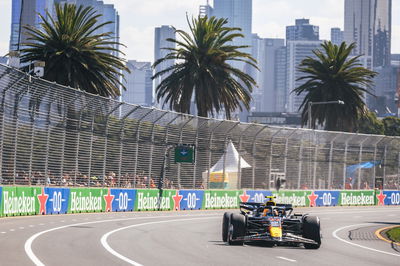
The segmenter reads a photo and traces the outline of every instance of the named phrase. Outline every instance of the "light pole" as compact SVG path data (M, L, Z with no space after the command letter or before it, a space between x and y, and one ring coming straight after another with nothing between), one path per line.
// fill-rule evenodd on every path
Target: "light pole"
M338 104L343 105L345 104L344 101L340 100L335 100L337 101L333 101L315 102L309 101L308 104L308 124L307 122L308 126L307 126L310 130L312 125L311 119L312 121L312 106L315 105L332 104Z

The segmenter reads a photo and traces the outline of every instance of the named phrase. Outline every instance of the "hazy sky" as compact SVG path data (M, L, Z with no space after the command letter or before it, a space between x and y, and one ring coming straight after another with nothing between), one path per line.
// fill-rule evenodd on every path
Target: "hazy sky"
M197 16L200 3L204 4L207 0L104 0L105 3L114 4L120 15L121 42L127 46L124 50L127 59L133 59L141 61L153 61L154 27L162 25L172 25L179 29L187 29L186 14ZM294 24L295 18L309 18L312 24L320 26L320 39L330 39L330 27L343 27L344 5L344 0L253 0L253 32L262 37L272 37L285 38L285 26ZM10 32L11 10L11 0L0 0L0 55L4 55L8 52ZM393 8L392 15L393 19L392 38L392 53L400 53L400 0L393 0Z

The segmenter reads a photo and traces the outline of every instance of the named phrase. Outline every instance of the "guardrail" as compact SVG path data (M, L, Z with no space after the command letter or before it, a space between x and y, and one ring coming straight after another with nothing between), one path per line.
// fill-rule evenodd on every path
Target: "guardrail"
M171 190L143 189L84 188L24 187L5 186L0 188L1 200L0 216L9 216L51 214L84 213L89 212L117 212L163 210L163 211L238 208L240 202L265 202L265 196L275 195L278 203L290 204L301 207L337 206L396 205L400 205L400 191L356 190L345 191L331 190L284 191L250 190Z

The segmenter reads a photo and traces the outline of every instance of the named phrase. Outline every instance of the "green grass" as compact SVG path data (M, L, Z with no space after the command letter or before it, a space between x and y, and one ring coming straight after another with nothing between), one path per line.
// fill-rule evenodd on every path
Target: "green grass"
M389 230L388 230L386 234L387 234L388 238L395 242L399 242L400 244L400 227L395 227L397 228L393 228Z

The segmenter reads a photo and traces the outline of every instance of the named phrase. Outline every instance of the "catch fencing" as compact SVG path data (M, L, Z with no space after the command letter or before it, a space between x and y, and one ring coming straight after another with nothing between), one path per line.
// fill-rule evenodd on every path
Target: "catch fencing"
M174 112L147 108L89 94L34 77L0 64L0 161L1 185L31 185L93 187L155 188L160 184L167 189L206 189L210 188L243 189L274 189L278 182L286 189L369 189L378 186L388 189L399 189L400 173L400 138L393 137L277 127L231 121L202 118ZM194 163L174 163L174 149L178 144L193 147L195 155Z

